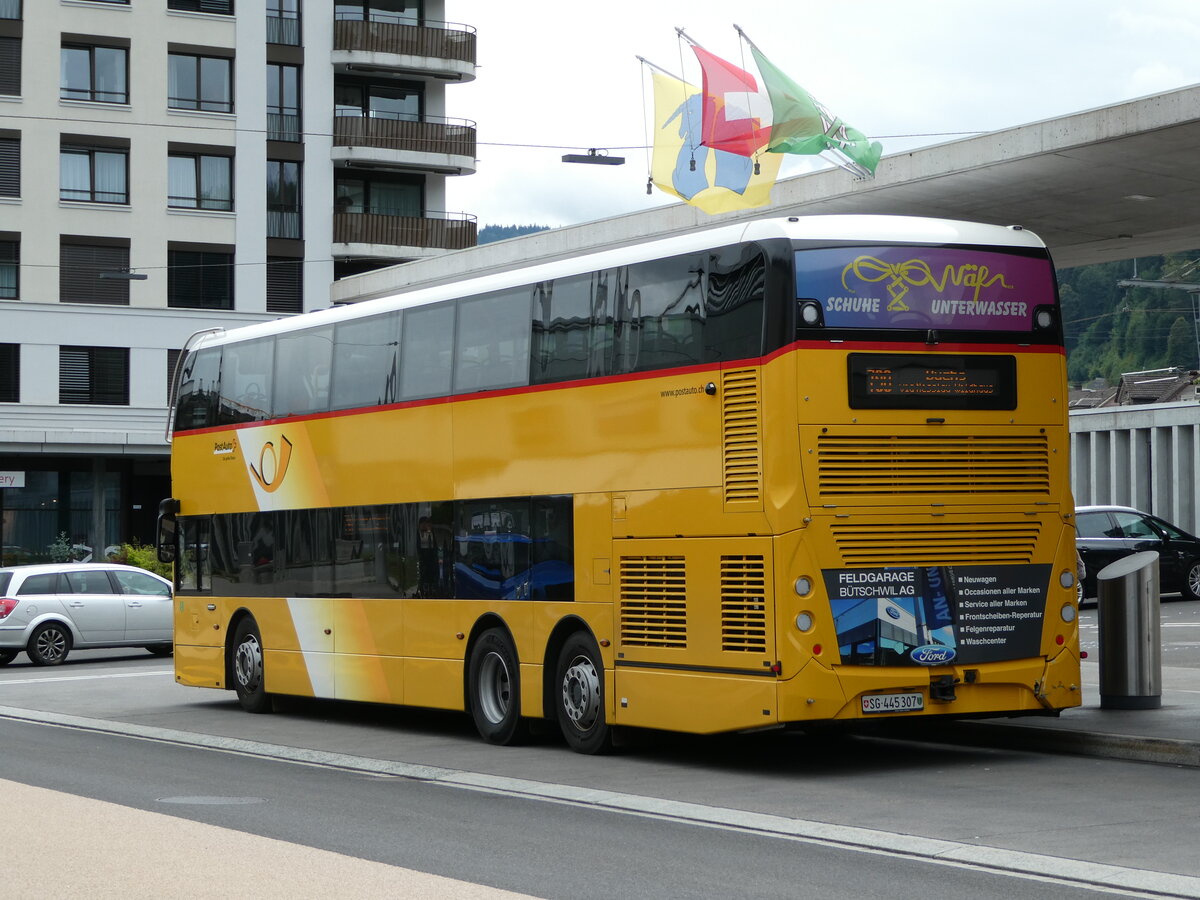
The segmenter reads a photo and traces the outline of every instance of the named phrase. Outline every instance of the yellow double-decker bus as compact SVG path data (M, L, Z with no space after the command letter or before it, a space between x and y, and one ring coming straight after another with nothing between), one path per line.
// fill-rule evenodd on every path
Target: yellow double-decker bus
M1080 703L1073 508L1069 487L1065 360L1054 269L1042 241L1023 229L904 217L816 216L743 222L493 273L279 321L193 337L181 363L173 425L173 497L164 501L159 552L176 560L175 670L178 683L235 690L245 710L267 711L275 694L466 710L488 742L516 742L533 719L555 720L574 750L602 752L619 725L707 733L869 718L1049 714Z

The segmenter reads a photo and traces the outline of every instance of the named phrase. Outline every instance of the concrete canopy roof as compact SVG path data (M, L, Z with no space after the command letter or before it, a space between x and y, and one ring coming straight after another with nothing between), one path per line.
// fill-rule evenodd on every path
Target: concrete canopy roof
M713 217L682 203L517 238L336 281L330 293L334 302L351 302L413 286L444 281L479 269L505 268L748 217L850 213L914 215L1023 226L1046 241L1059 268L1200 248L1200 84L1168 92L882 158L874 179L856 180L842 169L829 169L777 182L770 206Z

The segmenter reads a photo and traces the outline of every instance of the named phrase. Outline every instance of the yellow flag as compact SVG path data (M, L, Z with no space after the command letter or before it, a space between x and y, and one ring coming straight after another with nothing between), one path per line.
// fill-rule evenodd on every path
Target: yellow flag
M767 205L781 162L781 155L763 152L757 160L759 171L755 174L756 159L709 148L700 144L702 118L703 92L695 86L659 72L653 72L655 131L650 179L659 189L696 206L709 215Z

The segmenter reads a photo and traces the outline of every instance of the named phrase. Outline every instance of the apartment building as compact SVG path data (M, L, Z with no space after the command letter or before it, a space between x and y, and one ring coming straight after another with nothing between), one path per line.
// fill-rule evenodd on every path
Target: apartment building
M477 226L470 215L445 212L445 180L475 171L475 123L445 118L446 90L475 77L475 31L448 22L440 0L0 0L0 565L40 560L64 532L78 557L101 558L106 548L134 538L151 542L158 501L169 494L169 445L165 435L170 375L191 334L327 307L333 279L474 245Z

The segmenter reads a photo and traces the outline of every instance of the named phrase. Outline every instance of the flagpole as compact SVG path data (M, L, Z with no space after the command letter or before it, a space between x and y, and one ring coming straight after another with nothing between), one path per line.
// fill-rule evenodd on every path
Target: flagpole
M663 74L682 82L685 80L639 55L635 55L636 59L645 65Z

